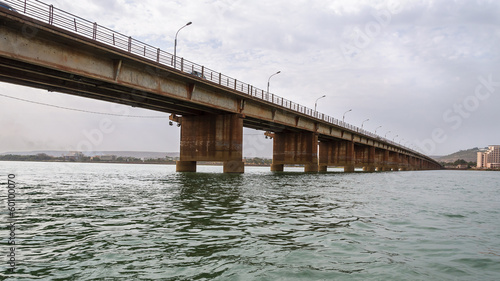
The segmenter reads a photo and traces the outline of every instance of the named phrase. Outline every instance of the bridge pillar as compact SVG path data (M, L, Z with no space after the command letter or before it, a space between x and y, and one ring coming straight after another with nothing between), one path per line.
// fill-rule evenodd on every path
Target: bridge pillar
M196 172L196 161L177 161L176 164L176 171L179 172Z
M399 153L395 153L394 157L393 155L394 162L393 160L394 164L395 171L399 171L402 167L402 160L401 156L403 156Z
M398 162L399 170L402 171L406 171L407 169L406 159L406 155L402 154L399 154Z
M223 169L224 173L244 173L244 164L242 160L243 120L239 114L226 114L224 115L214 115L182 116L181 122L180 161L177 161L176 170L179 172L196 172L196 161L219 161L223 162Z
M411 169L410 166L410 157L407 155L402 155L402 166L401 170L403 171L407 171Z
M339 152L339 141L335 141L331 140L333 141L321 141L319 145L319 171L322 172L326 172L329 165L330 166L335 166L339 164L339 158L338 160Z
M336 141L332 140L333 141L321 141L319 151L319 167L320 171L326 171L328 166L344 166L344 172L354 172L355 162L355 151L354 142L350 141L340 140Z
M399 167L400 163L399 158L399 153L397 152L390 152L389 155L390 167L392 171L399 171Z
M415 170L416 166L415 168L415 158L413 156L409 156L408 163L408 168L410 171Z
M344 141L343 143L342 141L342 146L345 146L346 155L345 159L344 172L354 172L355 170L355 146L353 141Z
M310 132L279 132L274 134L273 143L273 162L271 166L271 171L283 171L284 167L284 164L305 164L305 172L318 172L318 135Z
M271 171L276 172L283 172L284 170L284 164L271 164Z
M381 171L391 171L390 162L390 151L388 150L384 150L383 153L382 160Z
M363 168L365 163L367 160L368 150L367 152L367 147L364 146L354 145L354 166Z
M375 147L371 146L366 148L367 152L366 154L366 158L364 162L363 171L368 172L374 172L376 167L375 166Z
M414 170L419 170L421 169L420 164L420 160L419 158L415 158L413 163L414 165Z
M400 171L407 171L408 169L408 165L407 156L403 154L399 154L399 161Z
M374 164L376 172L377 171L383 171L382 166L383 168L383 160L384 154L383 150L379 149L375 149Z

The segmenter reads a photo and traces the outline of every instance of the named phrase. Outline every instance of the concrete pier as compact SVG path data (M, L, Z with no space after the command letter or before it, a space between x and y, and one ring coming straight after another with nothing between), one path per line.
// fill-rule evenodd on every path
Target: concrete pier
M220 161L224 163L224 173L244 173L244 167L242 156L243 120L239 114L225 114L223 115L213 115L185 116L180 119L181 125L180 159L177 163L176 171L181 172L196 172L196 161Z
M273 141L273 160L271 168L272 171L283 171L284 167L284 164L301 164L305 165L305 172L318 172L318 159L317 155L318 151L318 138L317 134L309 132L283 132L281 133L275 133Z

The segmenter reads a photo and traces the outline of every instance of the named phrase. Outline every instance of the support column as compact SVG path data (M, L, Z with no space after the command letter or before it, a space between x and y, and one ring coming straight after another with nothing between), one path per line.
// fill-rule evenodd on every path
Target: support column
M401 165L402 163L401 171L408 171L409 169L409 156L403 154L402 156Z
M330 141L324 141L320 142L319 155L319 163L320 171L326 171L328 166L344 166L344 172L354 172L355 162L355 151L354 142L350 141L342 140L332 140Z
M321 141L319 145L319 171L322 172L326 172L329 165L330 166L339 166L339 141L330 140L328 141Z
M176 164L176 171L179 172L196 172L196 161L177 161Z
M271 171L283 171L284 167L284 164L301 164L305 165L305 172L318 172L318 135L311 132L278 132L280 133L275 133L273 141L273 162L271 166Z
M376 171L383 171L383 167L384 163L383 164L384 158L384 151L380 149L375 149L375 160L374 164L376 167Z
M391 164L393 171L399 171L400 165L400 161L399 156L401 155L397 152L394 152L391 158L392 158L392 166Z
M415 170L415 158L413 156L409 156L409 161L408 159L409 165L409 170L411 171Z
M344 172L354 172L355 170L355 151L354 142L352 141L346 141L342 144L345 145L346 153L344 169Z
M271 164L271 171L276 172L283 172L284 170L284 164Z
M388 150L384 150L383 158L382 171L389 171L391 170L390 166L389 155L390 157L390 152Z
M359 167L363 168L364 167L366 162L367 162L368 152L368 147L357 145L355 145L354 148L354 166L359 168Z
M372 147L367 147L368 152L367 159L366 161L365 159L365 166L363 167L363 171L370 172L374 172L375 170L375 147L371 146Z
M224 173L244 173L244 167L242 159L243 120L239 114L227 114L225 115L211 115L189 116L183 116L181 120L181 132L180 159L177 163L176 170L179 172L196 172L196 161L219 161L223 162L224 168Z

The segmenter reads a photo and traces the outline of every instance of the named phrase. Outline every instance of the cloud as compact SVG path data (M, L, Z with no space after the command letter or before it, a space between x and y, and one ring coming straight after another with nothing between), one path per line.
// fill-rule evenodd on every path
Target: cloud
M56 7L173 53L173 42L177 30L190 20L193 24L179 32L178 55L265 90L268 77L280 69L282 73L272 78L271 92L313 108L316 97L327 94L317 109L340 120L346 110L353 109L345 119L358 127L364 119L371 119L364 125L369 131L381 126L378 133L394 132L409 142L429 138L435 128L444 128L449 136L447 142L436 146L435 154L444 154L467 148L499 142L500 133L487 128L492 119L497 118L497 111L492 104L498 104L499 89L465 120L460 128L455 130L442 118L445 112L472 94L478 84L478 77L492 75L494 81L499 81L500 31L498 31L500 6L499 1L447 1L443 0L413 1L382 0L378 1L248 1L210 0L166 1L154 0L132 1L100 1L96 0L54 1ZM106 148L145 150L138 139L138 134L154 134L147 147L165 151L178 150L178 130L157 122L130 121L117 124L117 131L107 137ZM69 135L81 135L81 130L95 127L97 120L74 113L57 113L48 109L30 107L30 114L20 119L26 128L20 134L29 139L49 139L43 137L46 133L35 130L37 135L28 137L30 125L28 118L37 118L36 112L69 117L78 129L65 136L57 135L56 141L67 146L76 142ZM74 97L54 94L54 103L62 103L68 106L109 110L111 105ZM40 97L40 93L0 83L0 90L31 98ZM21 107L18 103L2 99L0 109ZM2 113L2 118L17 118L13 110L10 117ZM60 124L47 131L58 132ZM1 150L8 150L9 145L2 143ZM36 122L47 122L51 122L42 118ZM44 99L52 96L44 93Z

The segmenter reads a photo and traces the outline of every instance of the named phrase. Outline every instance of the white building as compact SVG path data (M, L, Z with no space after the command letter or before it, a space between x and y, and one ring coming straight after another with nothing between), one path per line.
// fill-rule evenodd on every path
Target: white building
M64 155L63 156L66 161L77 161L83 159L84 155L85 156L82 152L76 151L71 151Z
M481 151L477 153L477 167L480 168L491 168L496 169L500 168L500 145L493 145L488 147L489 148L485 151Z

